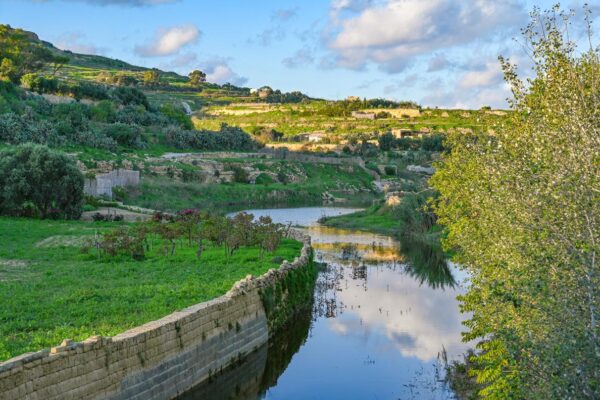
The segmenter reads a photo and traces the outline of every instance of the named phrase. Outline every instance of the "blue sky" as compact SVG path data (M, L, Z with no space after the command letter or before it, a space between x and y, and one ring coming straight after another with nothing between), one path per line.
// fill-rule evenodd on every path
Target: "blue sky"
M198 67L208 73L209 80L219 83L229 82L250 87L268 85L285 91L300 90L312 96L333 99L354 95L416 101L427 106L461 107L504 106L508 91L503 82L497 59L498 54L510 56L521 65L528 65L522 49L514 40L528 21L527 13L536 5L544 9L552 5L554 1L495 0L222 0L0 0L0 22L32 31L61 48L118 58L134 64L186 73ZM583 1L574 0L568 5L578 9Z

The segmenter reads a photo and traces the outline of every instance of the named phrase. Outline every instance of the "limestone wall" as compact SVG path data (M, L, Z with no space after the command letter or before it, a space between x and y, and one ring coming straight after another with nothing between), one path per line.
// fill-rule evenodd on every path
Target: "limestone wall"
M84 188L84 193L93 196L100 196L105 195L112 198L112 188L119 186L123 187L128 186L135 186L139 185L140 175L139 171L119 169L118 170L114 170L108 173L98 175L94 178L90 179L85 179Z
M269 337L267 317L260 294L260 290L284 279L293 270L306 267L310 261L310 239L297 233L293 234L305 242L301 255L292 263L284 262L278 270L273 269L258 278L248 277L236 283L228 293L216 299L192 306L113 337L93 337L80 343L66 340L60 345L51 349L22 355L0 364L0 400L35 399L111 399L171 399L195 386L265 344Z

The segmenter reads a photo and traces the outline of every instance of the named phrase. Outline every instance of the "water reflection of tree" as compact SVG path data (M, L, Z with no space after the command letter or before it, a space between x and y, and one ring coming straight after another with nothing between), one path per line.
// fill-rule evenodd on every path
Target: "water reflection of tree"
M439 244L432 244L424 240L413 238L409 236L405 236L400 239L401 245L401 253L405 256L407 263L406 271L421 284L425 283L434 288L443 288L448 287L453 288L457 285L444 253Z
M285 326L276 334L270 338L266 365L262 377L260 386L262 394L271 387L275 386L279 378L287 368L293 357L305 342L309 335L312 319L312 309L309 307L304 309L292 318L289 323Z

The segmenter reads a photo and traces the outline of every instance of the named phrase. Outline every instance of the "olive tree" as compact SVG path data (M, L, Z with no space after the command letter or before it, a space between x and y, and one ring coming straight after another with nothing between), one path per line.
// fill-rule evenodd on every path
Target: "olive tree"
M76 219L80 217L83 205L83 189L84 179L82 173L78 170L74 161L63 153L53 151L44 146L28 144L0 152L0 214L11 215L25 215L34 206L34 212L43 218L52 217L60 217L70 219Z

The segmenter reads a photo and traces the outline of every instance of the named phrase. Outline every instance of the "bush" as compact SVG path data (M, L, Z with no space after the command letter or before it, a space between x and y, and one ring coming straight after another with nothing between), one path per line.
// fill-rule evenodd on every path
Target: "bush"
M232 170L234 172L233 181L239 183L248 183L248 174L246 170L239 166L234 166L233 165Z
M114 100L123 105L140 105L147 109L149 108L149 104L147 99L144 93L139 90L135 88L125 87L119 87L112 90L111 96Z
M21 144L29 142L48 145L54 147L62 146L65 142L65 138L60 136L54 126L49 121L40 121L36 119L30 114L26 114L19 116L14 113L8 113L1 116L0 121L0 141L13 144Z
M112 123L116 121L116 109L113 102L108 100L104 100L91 107L90 111L90 115L91 119L97 122Z
M111 138L121 145L127 147L144 147L141 139L141 131L139 127L135 125L131 125L120 123L116 123L114 124L106 125L102 131L104 136Z
M209 130L197 131L183 130L174 126L168 128L166 134L166 139L167 143L177 148L184 149L209 150L230 150L247 151L256 149L259 145L248 134L241 129L236 127L231 127L223 123L219 131L207 131Z
M425 136L421 140L421 149L427 151L444 151L443 141L444 139L443 135L439 134L433 134Z
M256 178L255 183L259 185L268 185L274 182L274 181L271 176L265 173L260 173Z
M32 91L36 92L40 94L45 93L55 93L58 88L58 81L54 78L47 78L43 76L33 73L25 75L21 77L21 84L26 88Z
M190 130L194 128L194 127L190 118L181 107L176 107L170 103L166 103L160 108L160 112L173 122L175 122L183 128Z
M4 190L0 191L0 213L8 215L21 215L33 204L42 218L46 218L56 216L75 220L81 216L84 196L83 191L84 176L77 168L75 162L62 153L55 152L44 146L32 145L24 145L13 149L0 152L0 187Z

